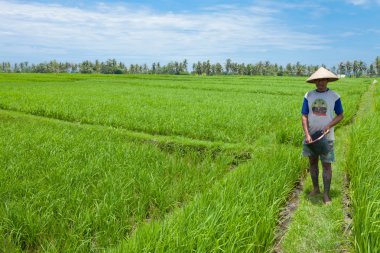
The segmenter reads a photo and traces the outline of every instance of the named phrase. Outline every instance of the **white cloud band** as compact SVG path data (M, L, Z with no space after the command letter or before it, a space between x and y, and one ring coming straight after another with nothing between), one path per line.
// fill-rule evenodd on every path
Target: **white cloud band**
M185 58L201 59L217 55L232 56L239 53L252 54L269 50L283 49L288 50L302 50L319 49L325 46L326 41L315 35L294 31L282 23L276 17L276 11L268 8L252 6L243 10L232 6L218 6L201 13L160 13L141 7L137 8L124 5L117 5L100 4L91 9L82 9L52 4L26 3L10 1L0 1L0 33L1 37L0 48L1 55L24 55L26 59L30 59L31 54L40 54L47 59L70 59L70 55L77 55L72 60L114 57L121 60L126 58L160 60Z

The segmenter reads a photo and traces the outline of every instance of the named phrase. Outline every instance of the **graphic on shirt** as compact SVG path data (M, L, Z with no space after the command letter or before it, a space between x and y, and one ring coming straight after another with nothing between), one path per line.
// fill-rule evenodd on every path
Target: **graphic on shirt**
M312 104L312 110L314 115L321 116L326 116L327 110L327 104L325 100L318 98L320 99L316 99Z

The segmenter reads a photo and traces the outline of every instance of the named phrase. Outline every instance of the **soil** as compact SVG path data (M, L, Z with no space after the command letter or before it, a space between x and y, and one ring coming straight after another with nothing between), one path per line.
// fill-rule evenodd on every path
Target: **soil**
M354 247L352 246L350 242L351 242L350 238L352 235L352 231L353 221L351 211L351 203L349 191L349 186L350 182L348 174L345 174L344 177L343 201L344 218L343 228L343 234L345 238L346 245L343 245L342 253L343 252L351 252L350 249Z
M288 227L293 216L298 207L300 199L300 195L301 195L303 191L304 183L307 174L307 170L305 170L305 171L299 180L296 184L293 191L290 195L284 208L280 213L279 217L279 221L276 230L274 247L273 252L275 253L279 253L283 252L282 249L282 241L288 229Z

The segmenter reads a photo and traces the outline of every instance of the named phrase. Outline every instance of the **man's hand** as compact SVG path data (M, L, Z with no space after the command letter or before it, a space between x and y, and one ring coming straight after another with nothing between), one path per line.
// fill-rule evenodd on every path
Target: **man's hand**
M305 139L306 143L309 143L313 141L311 136L309 135L311 134L306 134L305 138L306 137Z
M327 134L330 130L330 126L328 125L324 127L323 130L324 134Z

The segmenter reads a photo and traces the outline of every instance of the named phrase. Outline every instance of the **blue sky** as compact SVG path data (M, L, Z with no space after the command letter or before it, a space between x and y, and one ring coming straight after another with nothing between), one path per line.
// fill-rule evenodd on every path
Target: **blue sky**
M376 56L380 56L380 0L332 0L296 1L258 0L226 1L219 0L187 1L176 1L172 0L158 1L143 0L139 1L87 1L83 0L49 1L0 1L0 61L40 63L54 59L59 61L80 62L84 60L105 60L113 58L128 64L179 61L186 59L190 62L207 60L224 63L228 57L236 62L255 63L268 60L273 63L283 64L300 62L306 64L325 64L330 67L342 61L362 60L369 64L373 62Z

